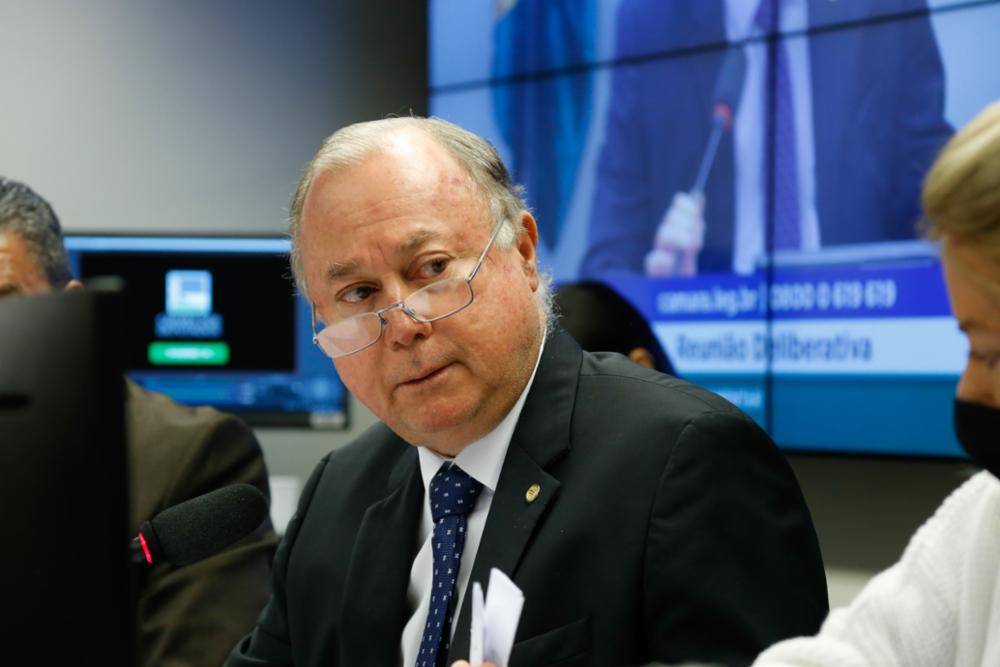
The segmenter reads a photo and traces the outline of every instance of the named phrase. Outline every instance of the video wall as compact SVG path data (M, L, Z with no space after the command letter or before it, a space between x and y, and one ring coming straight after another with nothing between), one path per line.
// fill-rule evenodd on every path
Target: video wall
M986 104L1000 97L1000 0L670 0L430 0L431 112L491 139L521 184L540 227L540 261L559 283L595 278L614 286L647 316L679 375L722 394L754 417L784 447L797 450L928 456L961 455L952 431L951 400L968 348L950 313L936 247L920 237L920 186L942 143Z

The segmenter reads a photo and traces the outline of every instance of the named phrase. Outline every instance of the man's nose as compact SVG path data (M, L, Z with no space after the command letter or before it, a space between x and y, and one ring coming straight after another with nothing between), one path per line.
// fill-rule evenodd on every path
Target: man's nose
M401 304L381 314L385 321L383 335L387 344L394 349L400 349L412 346L417 340L426 338L430 335L432 328L430 323L417 321L404 310L405 307Z

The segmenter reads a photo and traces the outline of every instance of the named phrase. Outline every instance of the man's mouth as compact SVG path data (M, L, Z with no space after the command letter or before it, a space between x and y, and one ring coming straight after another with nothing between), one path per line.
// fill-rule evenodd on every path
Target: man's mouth
M432 380L440 375L451 366L451 362L431 370L419 373L401 382L399 386L415 386Z

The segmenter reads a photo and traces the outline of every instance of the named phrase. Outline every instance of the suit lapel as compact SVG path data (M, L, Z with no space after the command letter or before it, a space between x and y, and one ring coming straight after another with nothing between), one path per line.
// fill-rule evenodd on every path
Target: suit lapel
M471 588L474 581L486 586L491 568L496 567L516 581L516 570L538 524L554 503L561 483L545 469L564 455L570 448L570 428L582 354L576 343L565 334L556 332L546 342L541 361L504 461L462 606L447 663L468 657L471 616ZM538 495L531 502L527 498L527 491L534 483L539 486Z
M359 529L348 572L343 600L342 665L390 665L399 662L399 641L409 613L406 597L410 568L416 547L416 531L421 514L424 492L415 448L408 446L390 474L387 496L367 509Z

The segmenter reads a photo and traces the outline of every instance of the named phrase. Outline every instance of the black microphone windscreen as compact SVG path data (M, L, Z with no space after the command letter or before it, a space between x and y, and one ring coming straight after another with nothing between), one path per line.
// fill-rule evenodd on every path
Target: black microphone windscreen
M238 484L225 487L186 501L162 511L150 521L158 545L159 559L155 559L177 567L192 563L217 553L238 540L248 535L260 525L267 515L268 505L264 496L257 488L246 484Z
M744 83L746 68L746 61L743 47L738 45L729 48L724 58L723 63L716 81L713 97L713 105L723 105L728 108L730 115L734 114L738 106Z

